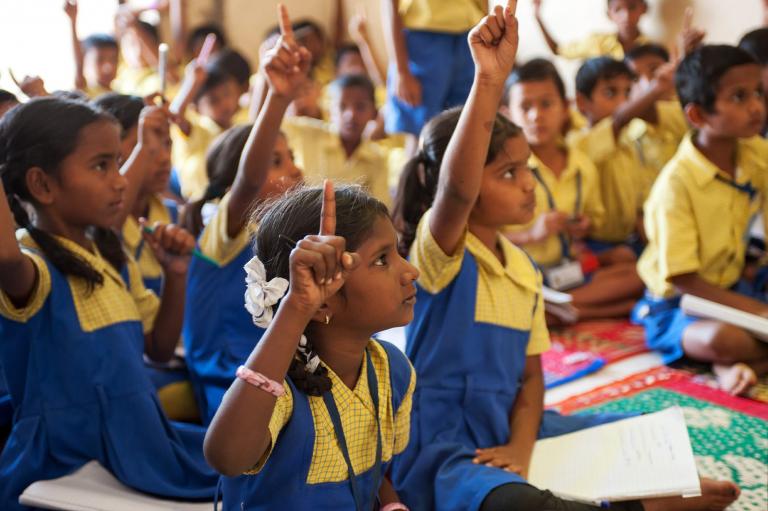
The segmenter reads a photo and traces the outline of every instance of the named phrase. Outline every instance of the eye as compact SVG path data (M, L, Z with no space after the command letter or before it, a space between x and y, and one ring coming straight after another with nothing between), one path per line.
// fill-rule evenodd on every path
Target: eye
M103 160L100 160L95 163L93 168L101 172L106 172L109 168L109 161L105 159L101 159Z
M746 95L745 91L741 90L738 90L731 95L731 100L736 103L740 103L744 101L746 99Z
M275 167L280 167L282 162L282 159L279 153L274 153L276 154L273 154L272 166Z
M383 253L374 261L374 265L379 266L386 266L388 263L387 258L387 254Z
M604 94L607 98L611 99L615 97L617 93L615 88L611 87L605 89Z

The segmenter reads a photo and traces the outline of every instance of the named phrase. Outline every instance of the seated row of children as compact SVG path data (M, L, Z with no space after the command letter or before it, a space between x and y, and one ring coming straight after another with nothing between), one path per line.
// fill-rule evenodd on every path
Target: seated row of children
M585 133L567 133L571 120L561 80L550 64L535 60L512 71L518 49L514 1L477 24L468 40L476 76L463 110L446 110L424 126L419 150L403 170L391 222L385 200L372 197L356 186L294 188L303 178L289 147L297 146L282 117L305 89L313 55L297 43L288 15L282 11L280 36L263 58L265 91L253 125L231 127L214 141L207 156L201 195L185 207L177 222L175 207L165 199L171 174L172 130L182 131L184 122L166 108L116 94L99 98L93 105L57 97L37 99L15 108L0 123L0 360L16 415L0 464L0 501L5 509L20 509L17 496L32 481L65 475L89 460L97 460L131 488L170 498L212 499L217 477L203 459L204 426L168 422L141 354L166 362L173 353L181 333L195 395L204 425L206 461L224 477L226 510L268 506L372 509L595 509L594 506L566 501L524 484L535 440L622 418L618 416L566 417L544 411L540 355L549 347L539 265L549 274L565 258L588 260L580 254L594 252L592 280L572 293L581 317L592 317L615 305L609 315L626 315L645 285L646 297L635 310L646 326L650 342L670 360L685 354L715 363L725 388L743 391L768 360L765 347L743 331L691 319L679 312L677 288L750 311L765 314L765 290L761 274L751 282L754 300L728 289L741 282L746 245L741 237L768 191L765 140L754 137L765 127L765 107L760 65L736 48L715 45L694 50L679 64L674 82L693 135L677 134L684 141L654 185L660 167L632 162L631 147L653 147L644 137L667 140L661 98L671 91L671 65L652 76L646 89L629 99L633 73L621 61L589 60L577 76L578 104L591 127ZM733 483L702 480L702 498L649 500L614 505L626 509L725 509L739 494ZM369 88L353 84L346 89L351 113L339 132L358 133L357 92L373 104ZM407 357L372 334L409 323ZM645 205L644 233L648 243L634 272L635 252L625 243L637 231L637 213ZM648 120L636 138L624 140L635 118ZM192 87L203 80L197 63L191 65ZM519 127L497 112L503 102ZM509 241L529 248L536 263Z

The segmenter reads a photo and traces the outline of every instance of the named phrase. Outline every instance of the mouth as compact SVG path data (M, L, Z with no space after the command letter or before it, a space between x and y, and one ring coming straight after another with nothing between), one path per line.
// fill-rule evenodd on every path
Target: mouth
M109 208L112 210L119 210L123 208L124 203L123 199L118 199L120 200L113 201L109 203Z
M402 302L404 305L411 306L415 304L416 302L416 292L408 297Z

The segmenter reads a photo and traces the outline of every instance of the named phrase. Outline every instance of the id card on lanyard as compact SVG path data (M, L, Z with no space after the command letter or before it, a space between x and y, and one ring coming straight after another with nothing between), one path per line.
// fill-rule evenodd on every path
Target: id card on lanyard
M339 446L347 466L349 481L355 505L356 511L372 511L372 509L365 509L365 500L361 490L358 486L351 460L343 429L340 415L331 391L323 393L323 399L331 419ZM379 397L377 380L369 352L366 348L365 354L366 358L368 384L374 408L377 433L376 454L373 468L373 494L371 500L375 506L382 476L381 471L382 445L381 428L379 418Z

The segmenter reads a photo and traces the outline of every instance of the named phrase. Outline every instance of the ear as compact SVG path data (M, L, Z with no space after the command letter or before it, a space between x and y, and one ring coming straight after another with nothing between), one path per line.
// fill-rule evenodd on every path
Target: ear
M323 325L329 324L333 317L333 313L329 304L326 302L318 309L312 317L312 321L316 322Z
M43 205L49 205L54 202L56 194L56 182L52 176L39 167L30 167L25 174L25 184L31 196L36 203Z
M702 107L693 103L688 103L684 108L685 114L688 120L695 128L700 129L705 125L707 120L707 116Z

